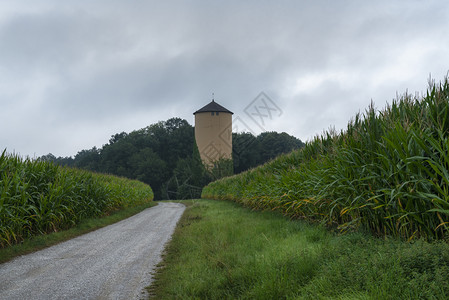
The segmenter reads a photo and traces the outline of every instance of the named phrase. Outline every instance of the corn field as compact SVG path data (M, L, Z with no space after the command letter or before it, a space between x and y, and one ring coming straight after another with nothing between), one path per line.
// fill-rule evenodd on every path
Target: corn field
M376 110L372 103L364 114L357 114L340 133L330 130L316 137L300 150L280 157L262 166L237 175L214 182L203 188L202 197L237 201L256 209L278 209L288 216L326 224L342 231L357 229L367 230L378 236L394 236L409 239L419 238L434 239L449 238L449 84L447 76L441 83L429 82L427 93L421 97L405 94L380 111Z
M0 247L4 247L21 241L32 236L66 229L73 226L83 219L91 217L101 216L118 209L142 204L153 200L153 193L150 187L140 182L103 174L98 174L80 170L61 167L51 163L27 158L23 159L17 155L8 155L5 149L0 157Z

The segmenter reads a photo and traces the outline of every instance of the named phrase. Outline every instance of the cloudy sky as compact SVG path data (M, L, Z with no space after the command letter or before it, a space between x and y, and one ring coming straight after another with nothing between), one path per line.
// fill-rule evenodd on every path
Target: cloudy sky
M130 132L173 117L181 117L194 126L193 112L211 101L213 92L216 101L235 113L235 130L286 132L306 142L330 127L342 129L357 112L364 111L372 99L378 109L405 92L424 94L430 74L437 81L443 80L449 70L449 2L441 0L311 1L168 1L126 1L100 0L52 1L48 0L32 1L2 0L0 4L0 149L33 157L52 153L57 156L74 156L79 150L100 147L115 133Z

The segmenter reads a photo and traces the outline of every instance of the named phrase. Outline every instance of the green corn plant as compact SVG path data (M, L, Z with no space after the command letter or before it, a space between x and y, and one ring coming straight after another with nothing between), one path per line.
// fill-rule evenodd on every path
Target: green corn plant
M358 114L349 122L346 130L339 133L332 129L313 139L301 150L280 157L258 168L211 183L203 189L202 197L236 201L256 209L278 210L288 216L323 223L343 231L363 228L379 236L391 235L411 239L421 237L432 239L448 237L449 220L449 83L446 77L441 84L430 83L426 96L419 98L406 94L394 101L381 111L377 111L372 102L363 115Z
M8 155L4 149L0 157L0 247L4 247L21 241L34 235L57 231L69 228L85 218L101 216L118 209L135 206L153 200L153 193L150 187L138 181L74 169L60 167L51 163L27 158L23 159L17 155Z

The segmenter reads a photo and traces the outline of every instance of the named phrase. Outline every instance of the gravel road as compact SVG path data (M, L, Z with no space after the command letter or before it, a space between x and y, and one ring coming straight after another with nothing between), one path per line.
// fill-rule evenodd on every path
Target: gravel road
M134 299L138 299L146 296L144 288L150 284L152 279L151 273L157 263L161 261L161 256L164 246L171 236L177 223L185 208L181 203L159 203L156 207L149 208L134 216L114 224L40 251L27 255L19 257L7 263L0 264L0 299Z

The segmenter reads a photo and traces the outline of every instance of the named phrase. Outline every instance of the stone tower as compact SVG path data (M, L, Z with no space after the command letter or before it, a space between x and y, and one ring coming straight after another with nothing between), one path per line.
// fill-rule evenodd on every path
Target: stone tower
M232 112L212 100L211 102L195 112L195 138L202 161L207 166L213 166L215 162L222 158L232 159Z

